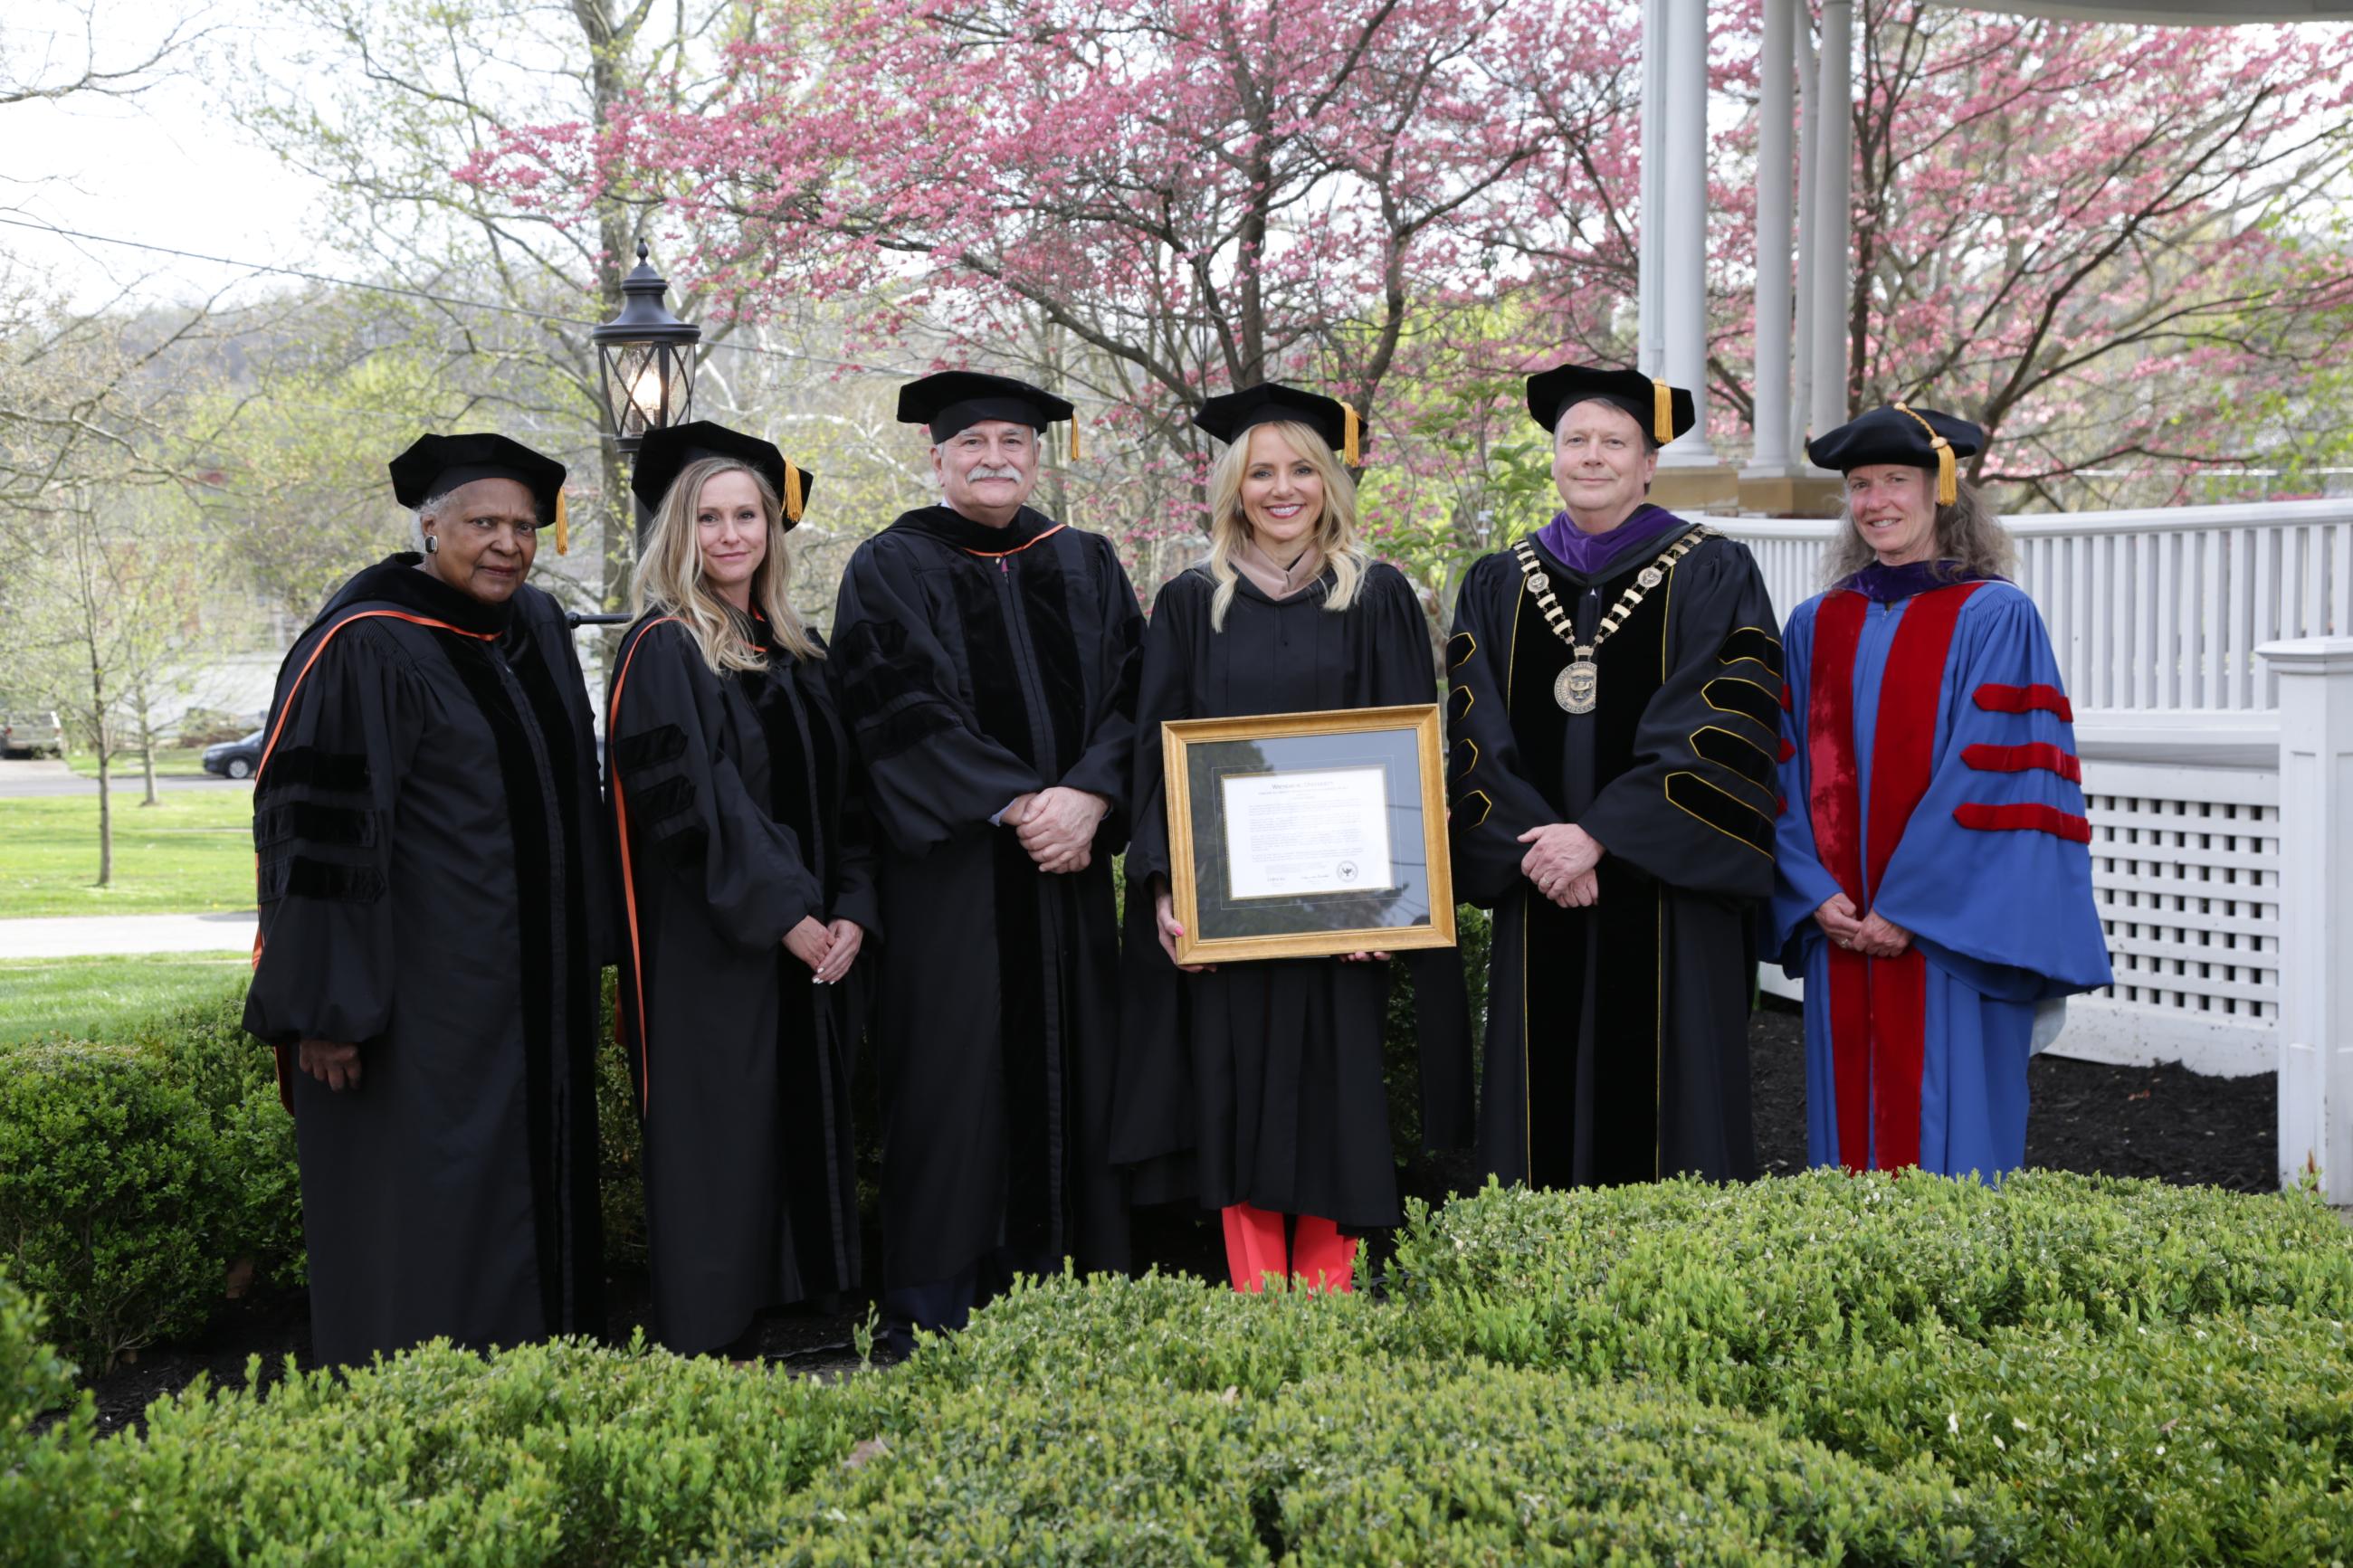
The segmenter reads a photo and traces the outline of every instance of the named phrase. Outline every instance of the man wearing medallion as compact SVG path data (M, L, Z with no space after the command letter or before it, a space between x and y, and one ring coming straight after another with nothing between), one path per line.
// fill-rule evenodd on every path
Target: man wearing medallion
M1554 475L1565 509L1533 538L1477 562L1464 580L1448 652L1451 827L1457 894L1495 911L1480 1140L1483 1164L1501 1180L1544 1186L1609 1184L1689 1173L1739 1180L1755 1173L1746 1030L1754 964L1751 903L1772 893L1776 770L1783 696L1781 650L1765 584L1746 548L1646 501L1659 447L1694 423L1693 398L1637 373L1565 364L1528 379L1528 410L1555 438Z

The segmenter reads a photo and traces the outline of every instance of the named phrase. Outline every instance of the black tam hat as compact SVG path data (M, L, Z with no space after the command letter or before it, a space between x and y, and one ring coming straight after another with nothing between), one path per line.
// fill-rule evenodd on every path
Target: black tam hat
M1957 459L1984 450L1988 439L1981 426L1934 410L1915 410L1901 402L1869 412L1807 443L1808 457L1819 467L1842 472L1874 464L1902 464L1920 468L1936 475L1936 503L1948 506L1957 500Z
M974 425L987 420L1004 420L1026 425L1041 432L1055 422L1071 421L1071 458L1075 461L1081 454L1073 404L1018 379L982 373L959 371L938 373L905 384L900 390L897 422L926 425L934 443L944 442Z
M1194 425L1228 444L1240 440L1250 427L1268 423L1296 422L1315 430L1347 467L1361 467L1361 421L1355 408L1335 399L1269 382L1208 399L1193 418Z
M814 476L789 461L774 443L708 421L698 421L649 432L639 447L632 477L632 491L649 511L658 510L672 484L686 467L702 459L723 458L738 462L761 476L780 500L786 531L799 523L814 482Z
M568 552L568 521L563 497L566 467L508 437L494 433L422 437L387 465L398 504L413 510L465 484L486 479L509 479L523 484L533 495L539 521L555 527L558 553Z
M1549 434L1556 431L1560 417L1577 403L1594 399L1621 409L1637 420L1652 444L1662 446L1682 436L1697 423L1693 394L1646 376L1636 370L1564 364L1528 377L1526 384L1526 403L1531 417Z

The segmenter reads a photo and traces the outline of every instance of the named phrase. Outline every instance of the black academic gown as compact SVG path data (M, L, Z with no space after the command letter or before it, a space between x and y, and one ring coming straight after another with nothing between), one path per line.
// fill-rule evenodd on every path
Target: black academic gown
M946 1281L1005 1251L1029 1258L1075 1257L1082 1268L1125 1267L1125 1194L1106 1151L1117 1026L1117 952L1112 859L1126 840L1136 667L1144 618L1110 542L1023 510L1006 529L987 528L940 506L904 514L853 553L841 585L834 628L845 715L865 767L881 838L881 906L889 930L874 1024L884 1122L882 1188L886 1288ZM989 824L1015 797L1059 784L1112 801L1084 872L1040 874L1010 828Z
M419 557L404 553L361 573L335 595L282 665L254 793L261 942L244 1014L246 1028L280 1049L281 1071L304 1037L358 1044L363 1081L339 1093L296 1069L288 1083L297 1126L315 1350L322 1363L354 1363L438 1335L477 1348L602 1330L594 1080L599 921L606 903L590 712L562 609L546 594L523 585L506 607L488 608L414 568Z
M763 635L766 668L714 675L685 626L657 611L631 626L616 658L607 778L623 877L622 1029L640 1096L648 1227L657 1336L681 1354L712 1351L741 1336L758 1310L852 1286L859 1277L858 1213L849 1087L881 936L870 829L838 717L829 660L798 661ZM804 919L856 921L868 936L846 980L822 987L781 942Z
M1753 974L1752 905L1772 890L1774 787L1781 696L1779 648L1765 584L1747 550L1714 537L1699 544L1599 648L1597 711L1572 717L1555 703L1554 680L1573 655L1548 626L1510 551L1482 558L1464 578L1449 651L1451 837L1457 895L1495 910L1479 1146L1485 1166L1504 1181L1549 1186L1614 1184L1687 1173L1741 1180L1755 1173L1746 1025ZM1561 910L1521 875L1522 832L1561 820L1583 826L1604 847L1596 907ZM1644 568L1687 531L1675 530L1607 559L1593 578L1537 552L1582 642Z
M1374 564L1344 613L1324 607L1333 574L1281 601L1241 578L1221 631L1209 626L1214 579L1197 565L1162 589L1147 631L1138 707L1134 831L1130 847L1121 1066L1113 1158L1140 1170L1139 1200L1189 1194L1207 1208L1246 1203L1262 1209L1330 1218L1350 1232L1400 1223L1382 1051L1389 984L1388 964L1323 959L1240 962L1192 976L1178 973L1157 942L1150 879L1170 876L1160 724L1174 720L1425 704L1437 699L1427 624L1410 584L1393 566ZM1424 1142L1457 1148L1471 1139L1471 1091L1466 997L1459 952L1451 948L1409 953L1421 1055Z

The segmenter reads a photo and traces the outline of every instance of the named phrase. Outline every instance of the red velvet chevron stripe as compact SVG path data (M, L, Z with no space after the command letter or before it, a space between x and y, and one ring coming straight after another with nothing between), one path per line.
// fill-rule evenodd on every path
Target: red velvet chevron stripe
M1963 761L1970 769L1986 772L2018 773L2037 769L2051 772L2071 782L2081 783L2082 773L2080 760L2058 746L2044 742L2026 744L2004 746L1983 743L1969 745L1963 750Z
M1962 827L1982 831L2027 830L2040 831L2077 843L2089 844L2092 836L2087 819L2037 802L1995 805L1967 802L1954 808L1954 819Z
M2072 707L2063 691L2048 684L2037 683L2022 687L1998 683L1986 683L1978 687L1974 696L1975 704L1983 710L2010 713L2023 713L2035 710L2050 711L2063 721L2072 722Z

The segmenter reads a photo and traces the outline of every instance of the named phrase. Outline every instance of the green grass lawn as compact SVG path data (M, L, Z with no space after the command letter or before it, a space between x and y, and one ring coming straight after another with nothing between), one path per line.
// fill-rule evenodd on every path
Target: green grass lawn
M0 960L0 1047L56 1032L84 1038L109 1037L121 1028L185 1005L208 1001L234 990L249 970L249 960L237 953Z
M98 804L95 795L0 798L0 919L42 916L210 911L252 908L255 890L249 791L166 791L156 807L142 806L135 793L115 796L115 867L111 888L93 887L98 867Z
M156 754L157 776L201 776L205 771L202 764L203 748L173 748L160 749ZM116 755L110 766L110 779L118 786L138 787L143 776L143 765L139 755L134 752ZM95 755L88 752L73 752L66 759L70 769L78 774L94 779L99 770Z

